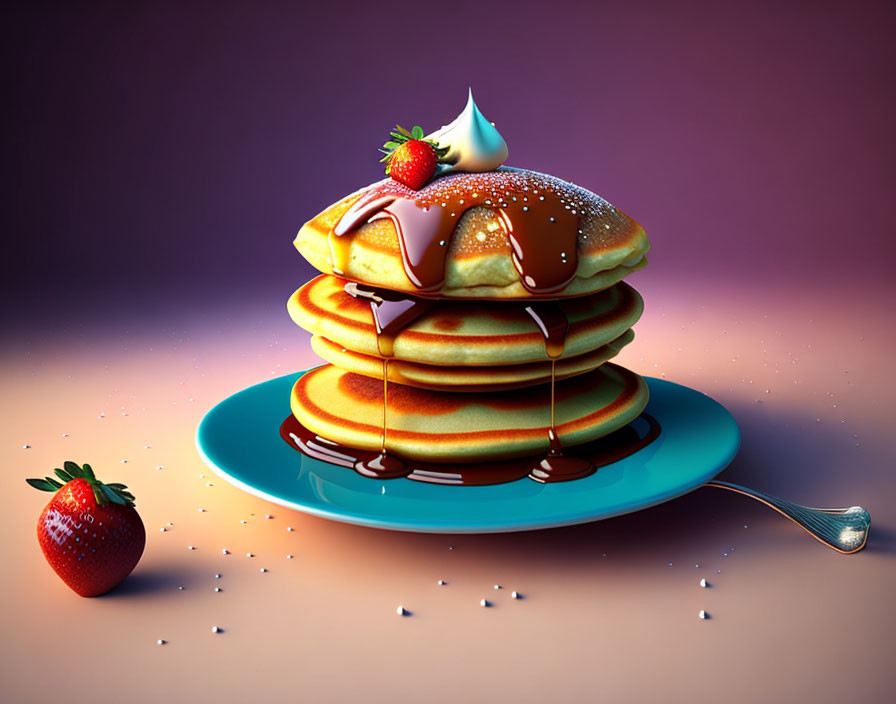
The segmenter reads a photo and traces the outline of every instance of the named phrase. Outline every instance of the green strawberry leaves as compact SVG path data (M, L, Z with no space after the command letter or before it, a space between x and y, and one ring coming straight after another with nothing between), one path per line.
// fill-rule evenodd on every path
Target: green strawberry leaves
M29 485L41 491L55 492L62 488L64 484L77 479L83 479L90 485L98 505L104 505L110 503L132 507L136 504L134 495L128 491L126 485L119 483L105 484L97 479L91 466L85 463L82 467L71 461L66 461L63 465L64 469L55 468L54 472L63 484L49 476L43 479L33 478L25 479Z
M107 498L114 503L122 505L126 505L127 504L126 500L115 491L106 485L100 483L99 487Z
M381 163L385 162L385 172L388 176L391 171L390 165L394 152L403 144L412 140L420 140L424 141L432 146L437 156L439 163L448 151L448 147L443 147L431 140L424 140L425 133L421 126L416 125L410 130L398 125L394 129L390 131L390 140L383 144L382 148L378 149L384 155L380 160Z
M75 477L68 473L68 472L58 468L54 469L54 471L57 476L64 482L68 482L75 478Z
M45 479L34 479L32 478L26 479L26 482L33 487L43 491L47 491L54 492L61 488L64 486L57 481L49 477Z

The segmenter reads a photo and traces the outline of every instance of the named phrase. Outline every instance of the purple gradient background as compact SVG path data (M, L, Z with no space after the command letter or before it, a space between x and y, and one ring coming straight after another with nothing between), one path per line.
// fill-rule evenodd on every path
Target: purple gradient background
M294 285L313 273L289 245L297 228L325 205L380 176L376 148L395 121L434 129L456 116L471 84L481 108L508 139L511 164L536 168L582 184L606 197L644 225L654 244L650 270L637 281L653 289L735 279L762 287L892 285L896 180L894 71L896 8L892 3L786 3L540 2L455 2L438 6L331 1L310 9L288 4L194 3L188 8L134 3L52 8L36 2L5 11L6 120L3 288L19 305L42 304L59 296L96 299L95 310L147 303L178 305L185 295L198 305L270 292L269 305L279 307Z
M385 701L520 701L690 701L889 702L892 698L896 534L892 375L896 168L896 5L892 3L768 3L560 2L344 3L328 0L312 10L284 4L112 3L74 8L31 3L0 11L4 79L3 219L0 441L3 555L0 629L15 645L0 665L0 687L14 701L44 702L48 691L65 691L70 702L94 695L70 687L102 661L104 684L135 701L247 701L263 692L272 700ZM809 505L865 505L875 518L867 550L847 558L827 550L760 504L708 489L636 514L567 529L485 536L412 535L340 525L273 506L208 475L194 447L194 429L207 408L244 386L316 363L307 337L286 315L285 298L313 273L290 245L298 226L331 202L380 176L376 149L394 122L436 128L462 109L468 85L509 142L512 164L548 171L599 192L643 224L654 242L650 266L630 279L647 301L635 341L619 357L623 365L708 392L732 411L743 433L743 448L723 478ZM68 457L89 462L133 488L148 529L146 555L123 589L100 600L76 599L55 579L33 542L20 539L46 501L22 483ZM89 644L47 664L47 643L68 633ZM214 573L223 573L224 592L212 592ZM399 602L415 613L409 620L394 615Z

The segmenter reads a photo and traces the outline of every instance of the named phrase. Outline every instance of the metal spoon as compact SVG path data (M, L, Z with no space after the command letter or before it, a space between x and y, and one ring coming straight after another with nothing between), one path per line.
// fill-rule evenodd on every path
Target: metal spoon
M783 500L739 485L717 480L710 480L705 486L721 488L753 498L772 508L798 525L822 543L843 554L850 554L861 550L866 544L871 521L870 513L860 505L847 508L811 508Z

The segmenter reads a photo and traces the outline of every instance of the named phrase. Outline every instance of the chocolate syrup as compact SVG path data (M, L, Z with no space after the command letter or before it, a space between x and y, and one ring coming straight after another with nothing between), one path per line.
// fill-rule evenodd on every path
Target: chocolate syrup
M596 472L596 467L585 457L564 455L562 445L556 428L555 411L556 361L563 353L569 325L566 315L556 302L538 302L528 305L525 310L535 322L545 339L546 352L551 361L550 398L550 426L548 434L550 445L549 453L532 468L530 477L537 481L561 481L582 478Z
M387 429L388 359L383 358L383 388L382 439L380 453L372 458L359 458L353 467L359 474L373 478L387 479L407 476L409 470L405 462L400 458L387 452L386 443Z
M548 184L524 185L517 172L501 171L488 176L461 181L467 185L453 190L433 183L428 199L417 197L411 192L401 193L392 181L386 181L372 188L348 209L329 235L334 271L341 273L347 270L350 242L345 236L366 222L387 217L393 221L406 275L421 293L437 291L443 286L448 248L458 222L468 209L479 206L491 208L500 219L510 244L512 260L523 286L531 293L544 295L562 289L573 279L578 266L577 241L581 228L581 202L576 202L573 191L562 191ZM551 359L549 453L532 471L533 478L544 482L549 477L577 478L591 473L596 469L586 460L564 456L555 421L556 359L562 355L569 325L565 315L556 303L536 303L525 308L544 336L547 355ZM428 310L417 298L368 290L377 330L377 348L384 358L393 356L394 335L401 327ZM385 417L387 365L384 361L384 457L386 429ZM365 295L355 283L345 289L353 295ZM454 182L447 178L441 185Z
M532 302L523 309L532 318L544 338L547 356L551 359L556 359L562 356L564 349L569 326L568 318L560 306L555 302L540 302Z
M549 472L543 477L534 476L533 462L538 463L537 459L529 458L467 464L442 464L400 459L391 455L386 456L387 460L397 459L403 463L402 473L389 473L376 469L379 453L344 446L315 434L303 426L294 416L290 415L280 426L280 435L291 447L308 456L335 465L352 469L363 476L381 479L389 479L402 476L424 483L459 486L494 485L528 478L544 483L567 481L582 477ZM581 459L596 468L607 466L632 455L653 442L662 433L658 421L644 412L641 416L617 431L594 441L570 448L564 459Z
M377 344L380 355L384 357L394 357L394 338L403 328L435 307L437 300L418 298L409 295L387 290L377 289L352 282L345 284L345 291L356 298L363 298L369 300L377 335Z
M350 242L345 236L366 222L387 217L394 222L406 275L421 293L437 291L444 283L447 252L458 221L472 207L492 208L503 224L511 247L513 263L519 274L522 285L531 293L544 295L561 290L573 279L578 266L577 239L581 229L581 210L583 205L572 190L563 191L545 182L540 188L523 184L534 180L520 177L518 172L500 170L473 180L468 178L460 188L440 190L439 180L427 187L425 196L406 189L402 191L390 180L373 187L345 213L329 235L334 271L346 272Z
M421 296L437 296L445 281L447 255L458 221L473 207L491 208L503 226L521 284L534 297L548 297L565 288L574 277L578 266L578 238L582 233L582 213L591 194L539 174L502 168L486 174L455 174L437 180L418 193L387 179L371 188L350 207L329 234L333 273L348 275L352 238L348 235L365 223L388 217L395 226L404 271ZM549 454L540 460L527 459L471 465L442 465L435 463L406 462L387 451L388 366L398 331L431 309L437 301L348 283L345 290L352 295L369 299L377 334L377 349L383 361L383 398L382 445L379 453L347 448L313 434L291 417L284 422L280 435L307 455L352 468L364 476L383 478L406 476L414 480L450 484L495 484L528 476L538 482L568 481L590 475L599 466L613 462L649 443L659 434L659 426L647 415L649 430L641 436L629 426L601 440L574 448L574 453L564 454L555 421L556 360L562 356L570 322L556 302L530 304L526 309L544 336L547 356L551 360ZM616 447L614 459L607 460L607 447ZM620 442L625 432L636 437Z
M388 361L394 354L394 340L399 331L437 305L435 300L418 298L393 291L376 289L349 281L345 286L346 292L355 297L369 300L377 334L377 348L383 359L383 412L381 453L369 462L363 460L357 470L366 476L378 476L382 478L407 475L406 469L400 459L388 454L386 446L388 393ZM544 337L546 354L551 359L549 449L548 455L531 467L531 477L537 481L562 481L585 477L596 471L596 467L582 456L565 456L556 426L555 413L556 363L563 353L569 326L568 318L556 301L536 301L524 308Z
M403 460L387 452L386 441L387 436L388 370L389 358L394 357L394 338L400 330L436 306L436 301L416 298L389 291L375 289L350 282L345 285L346 292L357 298L364 298L369 300L377 335L377 347L382 358L383 394L382 435L381 452L371 459L359 459L355 469L364 476L383 478L393 478L407 475L409 470Z

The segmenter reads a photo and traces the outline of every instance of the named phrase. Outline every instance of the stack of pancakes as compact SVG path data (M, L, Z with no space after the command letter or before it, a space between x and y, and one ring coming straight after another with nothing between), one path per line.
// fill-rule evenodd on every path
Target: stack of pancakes
M329 363L303 374L294 386L290 403L294 417L308 430L339 445L425 462L468 463L562 454L624 426L639 415L647 403L647 386L639 376L608 361L635 337L631 328L643 311L642 299L622 278L645 265L649 243L641 227L603 199L579 187L539 173L503 167L487 173L458 173L442 176L415 192L389 178L341 200L308 222L294 240L299 252L322 273L291 296L287 309L295 322L312 333L312 347Z

